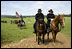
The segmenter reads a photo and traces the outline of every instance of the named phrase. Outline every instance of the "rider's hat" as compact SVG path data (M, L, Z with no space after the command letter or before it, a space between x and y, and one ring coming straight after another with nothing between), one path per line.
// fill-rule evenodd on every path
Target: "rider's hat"
M51 9L47 12L53 12L53 10Z
M38 8L38 12L43 10L39 9Z

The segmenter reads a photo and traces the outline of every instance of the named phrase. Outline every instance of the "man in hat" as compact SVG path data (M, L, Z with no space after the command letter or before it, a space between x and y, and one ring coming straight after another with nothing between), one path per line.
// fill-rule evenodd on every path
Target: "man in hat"
M49 35L50 28L50 24L52 18L53 20L55 17L54 13L53 15L53 10L51 8L48 12L50 13L48 14L47 15L47 27L48 25L47 31Z
M53 15L53 10L51 8L48 12L50 13L48 14L47 15L47 21L49 28L50 26L51 19L54 19L55 17L54 13Z
M35 22L33 28L34 26L34 30L33 33L36 33L36 23L39 17L40 18L44 19L44 14L43 14L41 9L37 9L39 10L36 12L38 12L35 16L36 21Z

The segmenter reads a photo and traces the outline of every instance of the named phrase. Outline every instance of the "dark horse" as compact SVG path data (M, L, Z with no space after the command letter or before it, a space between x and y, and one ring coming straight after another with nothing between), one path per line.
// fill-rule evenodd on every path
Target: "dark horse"
M38 44L40 44L41 39L41 35L43 35L43 39L42 37L43 41L44 44L44 37L46 33L46 25L43 19L40 18L40 20L39 18L36 24L36 42L37 40L37 36L38 38Z
M17 20L11 20L11 25L13 23L18 24L19 21Z
M4 20L0 21L3 23L7 23L8 22Z
M19 24L18 22L17 26L20 27L26 26L24 21L19 20Z
M59 15L57 16L56 16L53 20L50 25L50 29L51 31L49 32L52 32L53 40L55 44L55 42L57 33L59 32L59 22L62 29L63 27L64 29L65 24L64 23L64 16L63 15ZM49 35L48 33L48 37L49 39Z

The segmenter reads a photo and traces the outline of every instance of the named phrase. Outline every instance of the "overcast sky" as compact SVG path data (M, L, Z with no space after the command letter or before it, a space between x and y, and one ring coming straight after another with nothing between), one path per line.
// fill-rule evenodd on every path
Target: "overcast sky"
M19 14L26 15L35 15L40 7L41 10L42 8L42 13L45 15L47 15L49 9L53 9L54 13L54 14L58 15L59 14L71 14L71 1L1 1L1 15L16 15L16 10Z

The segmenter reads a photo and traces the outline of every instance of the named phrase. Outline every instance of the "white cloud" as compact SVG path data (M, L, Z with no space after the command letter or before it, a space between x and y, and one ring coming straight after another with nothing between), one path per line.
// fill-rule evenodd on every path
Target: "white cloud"
M44 2L40 1L35 2L32 6L32 7L37 8L43 8Z
M10 6L13 8L19 9L22 10L26 9L27 7L22 6L18 4L12 4L11 2Z
M11 12L7 11L5 12L1 12L1 15L14 15L16 14Z
M23 2L20 1L20 3L19 2L18 3L9 3L7 4L8 5L3 7L3 9L1 9L1 12L3 12L3 14L6 14L7 11L7 14L11 14L11 15L14 14L14 16L16 11L18 11L19 13L23 15L33 15L33 14L35 15L37 12L38 9L41 8L42 9L42 11L44 14L47 15L49 9L53 9L54 12L54 14L59 14L59 13L71 13L71 9L70 6L72 6L70 4L69 5L65 1L23 1ZM8 8L11 8L11 10L9 11L9 9L6 9L4 7L8 7ZM3 9L5 9L5 12L3 12L4 10ZM13 8L14 10L12 10ZM2 7L2 6L1 6ZM2 10L3 10L3 11Z

